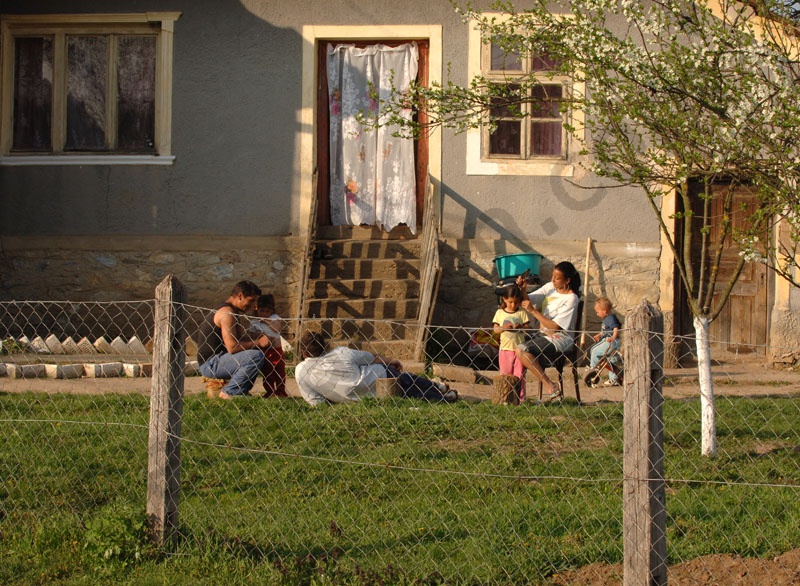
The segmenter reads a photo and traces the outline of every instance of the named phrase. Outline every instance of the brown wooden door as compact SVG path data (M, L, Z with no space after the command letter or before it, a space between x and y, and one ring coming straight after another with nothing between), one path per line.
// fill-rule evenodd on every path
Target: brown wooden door
M767 340L770 309L772 304L771 289L771 274L763 264L747 262L744 266L727 303L718 316L710 325L709 333L713 348L732 351L764 353ZM733 215L734 230L745 227L744 223L756 202L745 186L734 192ZM722 290L739 262L739 249L730 240L728 235L723 254L718 281L717 290ZM712 222L709 234L713 247L720 239L723 197L713 197L712 202ZM683 335L693 331L690 311L685 301L680 305L684 315L678 321ZM699 234L692 243L695 270L699 270L700 248ZM727 183L714 186L715 193L729 189ZM701 184L692 185L692 192L696 194L702 189ZM702 204L699 198L694 198L697 213ZM718 297L718 293L714 298L714 304Z
M710 325L710 339L722 345L727 345L729 350L764 352L767 338L769 308L768 269L761 263L746 262L731 294L730 299L716 319ZM755 199L744 187L734 192L733 215L734 230L745 228L745 219L754 211ZM720 268L720 284L724 284L735 269L740 257L738 248L729 241L726 244ZM722 217L722 198L713 198L712 217L716 220ZM720 222L712 223L711 237L713 242L718 242L720 238ZM722 190L727 189L726 184L714 188Z
M329 134L330 130L327 73L327 44L340 42L362 47L380 43L390 46L394 46L414 40L418 45L419 55L417 82L422 85L429 84L429 41L425 39L409 39L400 41L396 40L386 41L376 40L372 41L332 40L319 42L317 49L317 102L316 125L317 175L317 224L322 226L331 224L329 197L330 178L329 167ZM424 135L415 141L416 195L417 225L421 225L428 168L428 137ZM425 123L424 113L420 113L420 123Z

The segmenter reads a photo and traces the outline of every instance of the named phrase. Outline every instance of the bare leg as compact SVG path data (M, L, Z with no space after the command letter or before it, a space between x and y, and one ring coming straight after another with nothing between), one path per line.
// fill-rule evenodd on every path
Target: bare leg
M549 378L537 359L531 353L523 351L518 348L516 352L518 358L525 368L531 371L543 384L548 391L548 394L553 395L560 394L560 386Z

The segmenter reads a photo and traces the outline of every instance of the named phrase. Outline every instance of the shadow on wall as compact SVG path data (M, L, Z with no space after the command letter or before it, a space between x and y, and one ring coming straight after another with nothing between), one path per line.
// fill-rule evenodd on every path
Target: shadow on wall
M440 255L445 271L439 290L434 316L434 323L445 325L484 325L485 319L490 319L499 302L493 290L498 277L492 260L498 256L523 252L539 252L530 248L530 243L519 237L521 230L512 215L502 208L480 209L458 193L442 183L441 189L442 201L447 200L466 210L464 225L464 237L456 240L456 247L445 245L441 247ZM539 274L550 276L553 264L547 259L543 259ZM484 227L492 236L483 235L478 240L478 229Z
M465 211L463 238L454 239L440 247L440 255L445 272L439 290L434 315L434 323L442 325L488 326L499 300L493 291L498 280L494 259L498 256L526 252L543 254L539 272L539 283L545 283L550 279L554 265L563 260L571 260L585 280L586 265L585 254L576 250L586 250L576 240L569 254L553 256L553 250L548 250L549 258L540 250L532 249L530 242L520 237L523 232L512 214L501 208L482 209L469 202L463 195L442 184L442 200L460 207ZM592 287L584 302L590 309L589 321L596 320L591 308L598 295L614 297L607 289L606 268L603 259L592 245L590 263L591 271L589 281ZM569 210L577 212L586 211L599 204L605 196L605 189L601 188L586 201L576 201L565 192L558 194L553 187L556 199ZM560 231L553 217L544 217L539 226L548 237Z

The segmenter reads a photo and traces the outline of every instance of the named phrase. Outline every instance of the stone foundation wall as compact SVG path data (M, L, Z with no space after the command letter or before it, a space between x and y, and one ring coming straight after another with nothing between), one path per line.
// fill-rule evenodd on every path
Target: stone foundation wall
M444 270L435 309L434 323L438 325L489 326L497 305L497 298L494 294L494 285L497 279L494 262L497 241L446 239L440 244L440 258ZM599 329L599 322L593 310L593 301L600 296L606 296L611 300L619 317L624 320L625 313L645 298L655 305L659 303L659 260L660 246L656 243L614 243L601 242L593 244L589 266L589 291L585 307L589 329ZM572 262L584 280L586 265L586 242L564 241L560 242L530 242L530 250L543 255L540 271L542 283L549 279L554 265L564 260ZM519 251L509 251L502 254L513 254Z
M0 254L0 299L21 300L115 301L153 299L156 285L171 272L186 286L190 305L211 308L226 298L236 280L249 279L276 296L279 314L296 317L302 243L295 237L126 237L3 238ZM474 239L445 239L440 244L443 271L433 322L438 325L479 327L489 325L498 303L493 289L497 279L494 264L496 242ZM644 298L658 304L659 248L656 244L595 243L591 254L586 312L590 329L599 329L599 324L592 307L593 300L602 295L610 297L620 318ZM561 242L530 242L530 249L544 255L540 271L542 280L549 279L553 265L563 260L570 260L584 277L586 261L586 242L565 241Z
M170 273L175 275L187 289L189 304L201 307L214 307L226 298L235 282L245 279L253 280L266 292L274 293L280 314L296 316L297 290L301 269L299 262L301 246L300 239L291 237L158 237L115 236L111 237L48 237L2 238L0 253L0 300L28 300L115 301L153 299L156 286Z
M770 358L774 365L780 367L793 367L800 366L800 314L797 310L773 308L771 319L770 340Z
M113 237L0 237L0 300L87 301L132 301L153 299L156 285L168 274L174 274L187 288L189 304L200 308L213 307L226 298L234 282L244 279L255 281L264 291L275 294L279 314L296 317L302 243L297 237L154 237L117 236ZM440 255L443 271L434 313L433 324L447 326L488 327L498 303L493 289L497 279L493 260L497 254L498 241L446 238L440 244ZM599 330L599 322L593 311L593 301L601 294L611 299L620 318L645 298L655 305L659 304L659 245L600 242L593 245L589 268L589 292L585 309L589 330ZM777 307L772 310L770 356L775 365L791 366L800 363L800 311ZM540 271L543 282L550 277L554 264L563 260L572 262L584 278L586 267L586 242L564 241L560 242L530 242L528 249L544 255ZM670 323L672 316L669 311L665 318Z

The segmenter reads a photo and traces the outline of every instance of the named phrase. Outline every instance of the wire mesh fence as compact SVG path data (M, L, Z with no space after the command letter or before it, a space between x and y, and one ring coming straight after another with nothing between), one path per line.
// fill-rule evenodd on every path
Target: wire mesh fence
M426 331L424 353L415 354L406 341L416 339L415 326L392 321L286 320L282 333L288 398L269 397L259 377L247 398L222 402L199 373L196 352L201 322L210 309L184 305L186 344L180 436L180 494L175 537L157 553L141 537L148 478L148 443L155 303L149 301L112 303L0 302L0 428L4 437L0 470L2 546L0 580L8 583L48 572L60 577L108 563L144 567L160 553L170 562L218 556L256 569L263 583L619 583L623 572L624 398L637 376L624 359L591 370L587 362L589 344L563 363L563 400L539 400L537 379L528 372L526 400L519 404L497 404L498 350L490 329L478 327L433 327ZM800 372L769 367L765 348L726 347L713 343L712 368L715 400L717 457L700 455L701 415L697 366L664 371L661 377L667 558L671 577L708 575L714 583L736 583L765 576L774 584L797 583L800 540ZM312 408L302 400L294 375L299 333L323 331L332 343L403 359L405 370L446 383L460 394L456 402L429 402L396 396ZM38 566L30 564L30 550L44 555ZM548 366L547 375L558 381L556 369ZM604 384L615 374L623 384Z

